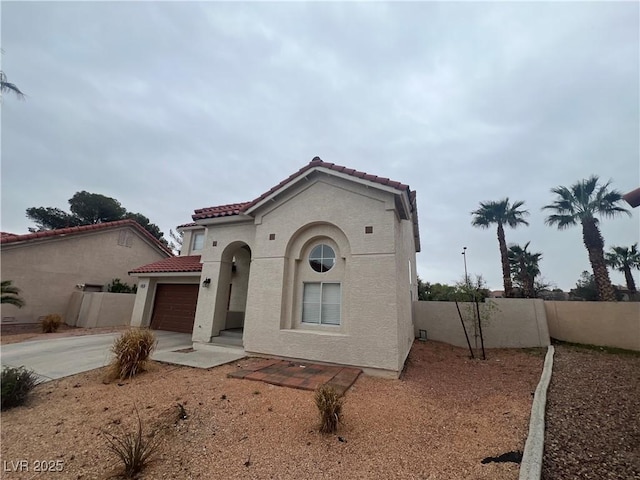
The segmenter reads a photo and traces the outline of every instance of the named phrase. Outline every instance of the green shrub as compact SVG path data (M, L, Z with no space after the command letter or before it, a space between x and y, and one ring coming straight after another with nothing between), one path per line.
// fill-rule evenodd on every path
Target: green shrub
M315 402L320 414L320 431L323 433L334 433L337 429L338 424L341 420L343 399L334 388L326 385L320 385L315 392Z
M61 316L57 314L49 314L40 321L43 334L44 333L53 333L57 331L60 326L63 322Z
M142 422L136 408L138 424L137 430L132 433L124 433L118 436L103 430L108 443L107 447L122 462L125 478L135 478L145 467L152 459L152 457L158 447L159 443L157 439L153 434L147 439L143 434Z
M127 378L131 378L144 369L150 355L156 346L156 339L154 334L151 330L135 328L126 331L114 341L112 348L115 357L110 369L109 378L123 380Z
M31 390L41 382L35 373L22 367L3 367L1 375L1 402L0 406L1 410L6 410L24 404Z
M119 278L114 278L111 283L107 285L107 292L116 293L133 293L133 294L137 293L137 285L130 286L126 283L122 283Z

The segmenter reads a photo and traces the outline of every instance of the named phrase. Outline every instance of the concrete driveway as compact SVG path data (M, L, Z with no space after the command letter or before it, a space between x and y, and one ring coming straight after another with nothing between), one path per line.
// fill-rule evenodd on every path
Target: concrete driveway
M2 366L25 367L35 372L45 381L65 377L104 366L110 362L111 358L110 348L114 340L120 333L103 334L67 337L53 339L29 341L1 346L0 355ZM151 359L165 355L173 355L176 350L192 348L191 335L164 331L155 331L158 344Z

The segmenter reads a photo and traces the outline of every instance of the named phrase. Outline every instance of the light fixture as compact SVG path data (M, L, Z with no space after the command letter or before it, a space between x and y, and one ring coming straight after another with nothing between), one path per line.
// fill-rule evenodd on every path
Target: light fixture
M211 283L211 279L210 278L206 278L202 283L202 286L207 288L209 287Z

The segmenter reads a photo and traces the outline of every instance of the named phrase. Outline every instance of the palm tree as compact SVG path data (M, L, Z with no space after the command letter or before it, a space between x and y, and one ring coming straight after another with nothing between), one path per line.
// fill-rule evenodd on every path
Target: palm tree
M522 224L530 225L522 218L530 212L518 209L524 205L524 201L517 201L510 205L508 197L499 201L495 201L481 202L478 210L471 212L473 216L472 225L481 228L488 228L493 224L497 224L497 233L501 257L504 289L506 297L512 297L512 285L510 268L504 230L504 225L515 228Z
M514 275L514 279L520 284L523 290L524 297L529 298L535 298L535 277L540 274L539 263L542 257L542 252L533 253L527 250L531 242L527 242L522 248L520 245L514 244L509 247L508 256L512 274Z
M13 92L19 99L23 99L24 95L22 91L14 84L7 81L6 74L2 71L0 71L0 93Z
M5 304L5 303L13 305L19 308L23 307L25 304L24 300L19 296L20 292L20 289L12 285L12 281L10 279L5 281L1 281L1 301L0 303Z
M626 247L615 246L611 247L610 252L605 253L605 261L607 265L619 271L624 273L626 281L627 287L630 293L635 293L637 292L632 272L633 268L640 270L640 253L637 248L639 243L635 242L630 248Z
M546 225L555 226L560 230L581 224L584 244L587 250L598 290L598 297L600 301L615 301L616 297L609 276L604 256L604 241L598 226L599 220L597 216L612 218L623 213L631 214L626 209L617 205L622 198L621 193L615 190L609 190L610 181L602 185L598 184L599 178L595 175L580 181L570 187L560 186L554 188L550 191L558 196L552 204L544 206L542 210L550 210L555 212L547 217L545 221Z

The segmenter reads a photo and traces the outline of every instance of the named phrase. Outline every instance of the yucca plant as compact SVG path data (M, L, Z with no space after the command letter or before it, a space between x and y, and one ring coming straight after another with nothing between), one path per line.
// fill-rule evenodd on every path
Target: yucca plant
M342 413L343 400L341 396L333 387L325 385L321 385L316 389L314 399L319 412L320 418L320 432L325 433L334 433L337 429L338 423L341 421Z
M112 379L118 379L122 380L133 377L144 369L151 353L155 349L157 342L154 334L151 330L144 328L135 328L126 331L114 341L112 348L115 358L110 368L109 377Z
M31 390L41 382L35 373L22 367L3 367L1 375L1 400L0 409L5 410L22 405L25 403Z
M151 460L159 445L157 438L152 435L147 438L143 434L142 422L136 407L136 414L138 422L138 426L136 431L132 433L124 433L119 436L103 430L108 443L107 447L123 464L123 473L126 478L135 478L145 467Z
M43 333L53 333L57 331L62 323L62 317L57 314L49 314L43 318L40 322Z

